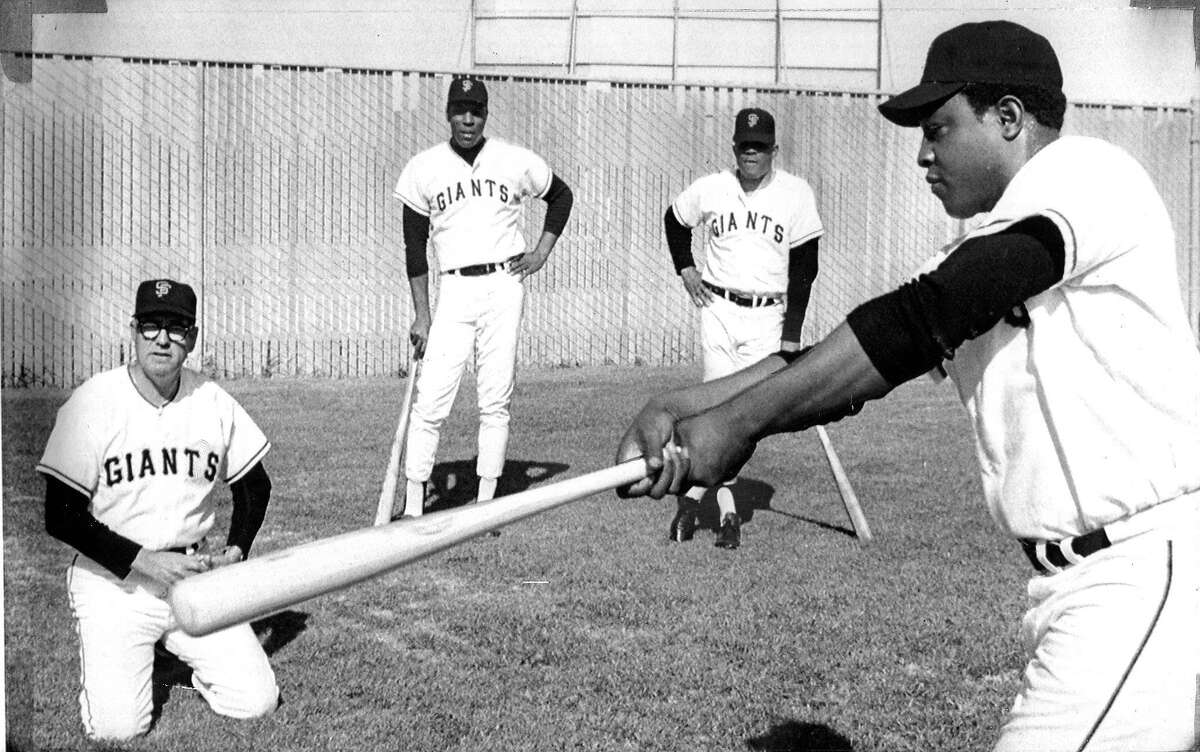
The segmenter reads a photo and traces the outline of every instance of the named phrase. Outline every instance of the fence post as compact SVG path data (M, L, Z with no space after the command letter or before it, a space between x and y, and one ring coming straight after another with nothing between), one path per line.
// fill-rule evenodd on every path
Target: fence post
M201 60L198 64L197 88L198 92L198 101L196 109L198 116L194 131L195 146L192 155L194 168L190 171L189 204L194 210L189 217L193 241L198 245L199 275L198 285L199 313L202 318L195 350L198 354L198 362L192 366L202 370L207 366L205 354L207 343L207 331L213 320L210 310L207 281L209 271L206 266L208 189L209 184L208 167L206 88L208 63Z
M1200 65L1196 70L1196 91L1191 102L1190 115L1190 153L1189 158L1190 186L1189 217L1189 311L1198 336L1200 336ZM1195 12L1200 13L1200 8Z

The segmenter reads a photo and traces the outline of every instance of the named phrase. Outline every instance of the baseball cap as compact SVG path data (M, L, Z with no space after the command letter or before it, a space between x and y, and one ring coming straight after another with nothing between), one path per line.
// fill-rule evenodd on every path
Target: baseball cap
M452 79L447 98L447 105L462 104L471 104L486 108L488 103L487 89L482 80L468 76L457 76Z
M747 108L739 111L736 116L733 137L733 143L738 144L749 142L761 142L773 147L775 143L775 121L771 114L761 108Z
M918 85L892 97L878 106L879 111L889 121L905 127L918 126L921 120L969 83L1039 86L1054 91L1061 91L1063 77L1057 56L1046 38L1017 23L997 20L963 24L950 29L937 36L930 45L921 81Z
M173 314L194 322L196 317L196 295L189 285L168 279L154 279L141 282L137 289L134 314L135 318L158 314Z

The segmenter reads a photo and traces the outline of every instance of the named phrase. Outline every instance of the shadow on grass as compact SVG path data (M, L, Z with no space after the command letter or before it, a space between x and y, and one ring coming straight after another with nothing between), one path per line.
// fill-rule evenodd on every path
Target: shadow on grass
M848 527L831 523L805 516L779 510L770 510L776 513L827 530L843 534L848 537L854 538L858 537L855 531Z
M309 614L305 612L286 610L250 623L267 655L271 656L294 639L305 630Z
M156 642L152 678L152 723L157 721L168 699L172 686L191 687L191 667ZM252 622L251 626L268 656L273 655L304 631L309 617L308 613L288 610Z
M774 488L760 481L749 479L740 479L734 487L735 499L739 514L744 521L750 518L743 511L743 504L742 495L746 497L745 506L748 512L754 509L768 510L776 514L794 519L827 530L840 533L849 537L857 537L856 532L851 528L831 523L771 507L770 501L774 493ZM746 491L742 490L745 485Z
M773 726L766 734L745 740L748 749L766 752L853 752L853 747L847 738L825 725L790 721Z
M474 500L477 494L476 459L468 459L435 464L427 488L426 512L442 511L464 505ZM508 459L505 463L502 475L497 484L496 497L506 496L526 490L535 483L541 483L566 471L570 465L556 462L544 462Z
M738 514L744 524L751 522L756 512L760 510L771 510L770 502L775 492L774 487L762 481L741 476L731 488L734 496L735 506ZM720 528L720 513L716 498L717 490L721 487L715 486L709 488L699 502L697 520L697 529L715 531Z
M750 523L757 511L767 511L797 520L830 531L840 533L849 537L856 537L855 531L851 528L838 525L772 507L771 502L775 494L775 488L766 482L753 478L741 477L731 488L734 495L736 509L744 524ZM720 526L720 514L716 499L716 487L712 487L701 500L697 522L698 529L716 531Z

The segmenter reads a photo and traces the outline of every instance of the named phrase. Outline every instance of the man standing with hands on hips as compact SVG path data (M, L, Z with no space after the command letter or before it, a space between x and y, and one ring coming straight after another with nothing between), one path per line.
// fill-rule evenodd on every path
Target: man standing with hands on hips
M1192 749L1197 741L1197 695L1200 666L1200 357L1180 294L1174 235L1165 205L1146 170L1124 151L1100 139L1060 135L1066 106L1058 58L1047 39L1013 22L993 21L956 26L931 42L921 83L878 107L893 124L921 129L917 161L932 192L952 218L982 217L976 228L929 260L924 272L897 289L857 307L831 334L802 356L781 352L724 379L656 397L644 408L618 448L618 460L644 454L655 473L621 492L658 497L692 484L710 485L735 475L763 437L834 421L926 372L953 378L974 433L986 505L996 525L1027 558L1033 571L1020 633L1028 654L1021 687L998 736L996 752L1039 750L1139 752Z
M244 559L264 519L272 485L261 462L271 445L239 403L214 382L182 365L197 342L196 298L190 286L166 279L144 281L137 290L131 331L135 361L92 377L75 390L60 410L37 469L46 479L45 518L46 531L78 551L67 571L68 593L80 641L81 713L86 735L97 740L126 740L146 733L151 725L154 648L157 641L192 667L192 684L216 713L235 718L253 718L273 711L280 695L268 658L247 623L196 638L178 630L165 596L169 586L184 578ZM216 513L208 495L218 478L230 485L233 501L226 546L210 553L205 542Z
M674 266L694 304L700 308L703 380L709 382L751 365L782 348L785 352L799 351L802 329L813 283L818 273L818 238L824 234L813 191L804 179L772 166L778 150L773 115L759 108L746 108L736 114L732 141L736 168L701 177L684 190L668 208L664 217L665 233ZM714 544L727 550L739 547L741 522L737 512L730 478L716 492L721 524ZM707 489L695 485L677 498L678 507L669 532L671 541L690 540L697 525L698 503ZM691 250L693 228L708 227L704 271L697 271Z
M523 309L524 279L541 269L566 225L573 202L572 192L539 155L523 147L483 135L488 116L488 92L483 81L470 75L452 78L445 112L451 138L416 155L405 165L393 193L402 203L406 265L416 314L409 335L417 358L422 360L406 443L405 474L407 479L404 514L412 516L423 514L427 483L434 465L441 426L451 411L468 359L475 357L479 416L476 501L493 499L504 464L509 432L509 408L514 382L517 344ZM547 202L543 233L529 252L519 227L526 199L534 196ZM426 247L431 245L441 275L437 308L431 317Z

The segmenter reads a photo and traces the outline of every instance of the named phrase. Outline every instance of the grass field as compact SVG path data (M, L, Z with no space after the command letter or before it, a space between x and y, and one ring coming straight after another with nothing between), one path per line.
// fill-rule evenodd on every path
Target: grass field
M350 589L310 601L255 624L276 669L285 702L270 718L241 723L212 715L175 664L160 671L161 717L148 737L127 747L134 750L644 750L959 750L988 748L1017 685L1021 661L1015 636L1028 569L1019 548L996 533L984 512L966 419L950 387L920 381L829 429L877 538L866 548L855 539L814 433L768 438L745 470L739 489L744 543L736 552L714 548L709 529L683 545L665 539L674 503L597 496L538 516ZM77 646L63 585L69 551L43 532L40 480L32 470L65 392L17 389L3 393L3 517L8 750L92 750L82 739L77 707ZM259 553L371 524L404 382L264 380L227 384L275 442L266 464L274 482L273 502L254 549ZM609 465L618 436L649 393L699 377L691 368L599 368L523 372L514 398L512 435L502 493ZM444 434L435 478L440 509L463 502L473 493L474 385L467 380Z

